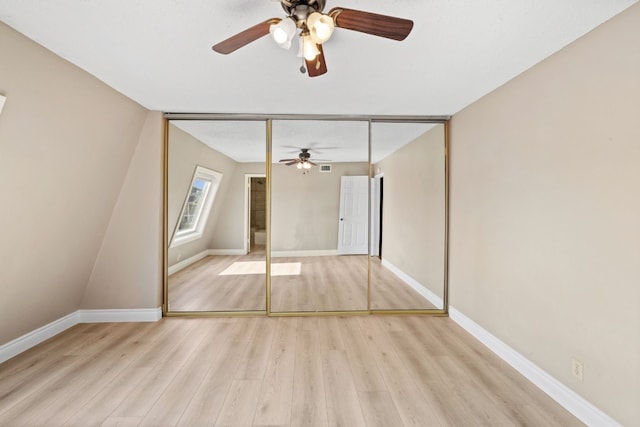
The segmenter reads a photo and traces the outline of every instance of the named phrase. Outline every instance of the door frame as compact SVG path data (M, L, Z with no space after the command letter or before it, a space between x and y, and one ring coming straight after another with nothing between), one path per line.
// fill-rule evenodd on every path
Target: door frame
M250 236L251 220L250 216L251 204L251 178L259 178L261 177L266 179L266 173L245 173L245 181L244 188L245 186L244 201L244 246L243 250L245 255L250 252Z
M382 228L382 221L383 217L382 213L383 205L383 183L384 171L375 175L371 180L371 231L370 254L372 256L377 256L381 258Z

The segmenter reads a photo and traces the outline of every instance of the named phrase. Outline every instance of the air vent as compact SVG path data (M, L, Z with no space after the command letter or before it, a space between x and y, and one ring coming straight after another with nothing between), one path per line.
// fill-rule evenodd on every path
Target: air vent
M320 164L319 167L319 171L322 172L330 173L332 169L332 165L330 164Z

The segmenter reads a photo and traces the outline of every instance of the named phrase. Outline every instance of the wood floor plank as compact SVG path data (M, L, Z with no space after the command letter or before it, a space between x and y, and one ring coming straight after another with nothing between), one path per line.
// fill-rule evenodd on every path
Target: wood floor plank
M260 399L253 424L266 425L290 424L291 415L293 384L293 367L295 363L295 355L298 318L278 318L277 327L269 355L267 368L262 386Z
M277 319L273 318L266 318L260 320L257 324L254 332L247 348L239 364L235 378L238 379L262 379L264 378L270 351L273 341L276 329Z
M342 318L334 317L328 317L326 318L318 319L317 325L320 344L323 350L344 350L345 346L341 336L339 320Z
M65 425L82 427L89 425L98 425L110 418L111 414L118 408L128 396L135 393L143 379L152 374L156 363L160 363L175 346L180 345L181 340L172 339L179 329L179 322L164 322L158 327L151 327L150 322L148 327L142 328L140 338L131 342L135 345L139 356L128 366L111 382L103 385L95 395L66 421ZM142 417L135 417L139 422Z
M140 425L145 426L172 425L176 424L202 382L205 375L209 373L211 366L210 361L216 358L221 350L216 340L216 336L224 336L226 329L230 329L233 325L220 323L208 327L203 338L183 365L178 370L173 378L148 412ZM205 327L205 321L201 320L201 327Z
M377 366L375 358L370 350L365 335L360 328L360 319L357 317L345 317L339 320L340 328L340 332L344 343L351 368L354 381L358 391L382 391L386 390L386 386Z
M234 380L231 385L230 389L227 393L221 412L214 426L234 427L236 426L240 427L251 426L255 413L258 400L260 396L261 380Z
M390 395L387 391L363 391L357 392L367 427L379 427L402 426L403 422Z
M100 426L103 427L135 427L139 425L141 418L137 417L110 417L104 421ZM89 423L84 425L90 425Z
M210 425L214 424L218 417L235 376L239 363L249 344L248 340L244 337L245 333L251 334L255 328L258 319L244 318L234 318L231 331L215 338L220 345L221 350L217 358L211 360L211 369L204 377L199 387L194 393L188 405L185 409L177 423L178 426L189 426Z
M136 389L132 391L116 409L111 416L126 417L145 417L149 411L166 388L172 381L177 373L187 361L198 346L204 337L202 334L189 334L196 331L196 322L192 321L184 324L184 334L174 337L174 340L181 340L180 345L173 347L171 351L164 354L164 357L154 367L150 375L144 378Z
M351 369L346 352L341 350L331 350L323 353L323 370L325 389L325 396L327 404L327 416L329 426L340 426L361 427L366 426L356 388L351 373Z
M43 412L50 413L46 421L53 425L61 424L77 411L77 405L83 405L105 385L110 382L138 356L135 351L130 348L129 341L142 333L136 330L136 324L127 324L118 329L115 342L110 341L109 334L100 336L95 342L90 342L73 352L74 363L67 365L73 367L64 375L75 375L81 379L78 384L70 384L64 376L32 392L35 401L25 406L25 399L9 409L2 415L16 424L36 424L41 417Z
M439 413L416 385L413 377L407 369L395 350L395 345L391 342L383 329L379 327L379 318L361 318L362 328L369 340L369 347L376 360L386 384L387 389L402 420L403 426L430 426L437 427L441 426Z
M295 370L294 375L293 393L291 427L322 427L328 425L324 381L321 359L319 355L321 351L317 330L299 330L297 337ZM304 323L317 324L317 322L300 322Z
M223 318L166 318L154 323L79 325L31 350L0 366L0 426L47 426L178 425L183 426L248 425L252 427L317 426L369 426L373 425L408 426L581 426L579 421L449 319L417 316L363 316L353 317L281 318L247 317ZM372 380L367 373L373 369L381 378Z

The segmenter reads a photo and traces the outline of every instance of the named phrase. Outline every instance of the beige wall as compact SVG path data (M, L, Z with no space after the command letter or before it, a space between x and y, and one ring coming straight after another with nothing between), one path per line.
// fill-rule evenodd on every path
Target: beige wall
M163 121L161 112L148 112L147 117L111 218L81 304L82 309L123 309L156 308L162 304L162 209L162 148L163 134Z
M79 308L115 204L123 184L148 111L93 77L0 23L0 90L7 98L0 122L0 222L3 226L0 246L0 345L73 312Z
M373 170L384 175L383 194L382 257L441 298L443 297L444 283L445 194L444 125L438 125L375 165Z
M636 5L454 116L451 129L451 305L624 425L640 425L640 47L640 5ZM572 378L570 370L572 357L584 362L584 382Z
M272 251L337 250L340 195L340 176L368 175L368 163L333 163L331 173L320 173L315 166L305 175L294 166L287 166L280 164L273 164L272 171Z

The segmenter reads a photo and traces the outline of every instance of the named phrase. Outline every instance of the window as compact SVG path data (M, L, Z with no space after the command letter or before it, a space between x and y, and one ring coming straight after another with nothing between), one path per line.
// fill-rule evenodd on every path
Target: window
M178 224L170 247L174 247L201 238L222 177L221 173L197 165L193 178L189 187L187 196L180 215Z

